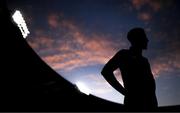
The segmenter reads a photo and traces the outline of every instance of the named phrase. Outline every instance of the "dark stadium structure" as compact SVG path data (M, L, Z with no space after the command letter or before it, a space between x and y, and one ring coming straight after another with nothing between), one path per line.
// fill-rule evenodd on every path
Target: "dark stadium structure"
M0 77L1 83L1 107L0 111L126 111L122 104L119 104L108 101L105 100L92 95L86 95L80 92L77 87L66 80L57 73L43 61L29 45L26 41L22 36L20 31L16 25L12 20L11 16L5 2L1 0L0 7L0 11L1 19L0 17L1 37L1 48L3 49L1 55L1 79ZM171 107L160 107L157 111L180 111L180 106L173 106Z

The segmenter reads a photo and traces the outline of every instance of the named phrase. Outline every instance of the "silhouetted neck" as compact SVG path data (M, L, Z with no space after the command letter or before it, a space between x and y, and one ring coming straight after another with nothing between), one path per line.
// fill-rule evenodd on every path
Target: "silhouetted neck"
M142 56L142 49L141 49L131 46L129 50L130 50L131 54L137 56Z

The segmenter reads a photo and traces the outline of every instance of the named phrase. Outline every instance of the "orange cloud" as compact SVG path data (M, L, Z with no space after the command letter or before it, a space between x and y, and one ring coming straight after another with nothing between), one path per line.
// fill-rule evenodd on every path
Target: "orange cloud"
M176 70L180 70L180 56L179 52L175 51L173 51L170 53L163 54L163 56L160 56L152 61L152 69L154 76L159 77L157 76L162 75L166 73L171 73L175 71Z
M161 3L161 1L159 0L132 0L132 4L137 10L141 10L141 8L145 6L150 8L151 10L155 11L155 12L160 10L162 6Z
M142 13L138 13L138 17L139 19L144 21L147 22L148 22L152 19L152 15L150 13L146 12L140 12Z
M58 26L59 21L58 23L59 19L58 15L54 14L50 14L49 16L48 14L48 25L49 23L50 27L55 28L59 27Z
M132 4L136 9L140 9L144 4L146 4L148 0L132 0Z
M48 63L53 63L62 62L66 57L66 55L62 55L56 54L54 55L43 57L43 61L44 60Z
M33 38L33 41L32 38L27 40L29 45L34 49L37 51L44 51L45 48L46 51L52 49L53 47L52 48L54 41L52 38L52 37L41 35L39 36L38 34L37 36ZM43 47L44 49L42 49Z
M162 6L160 2L160 1L155 0L153 1L149 1L149 4L152 9L156 12L160 10Z
M39 44L37 43L31 42L33 41L28 41L28 43L32 48L36 50L38 47L39 49Z
M167 62L162 63L158 62L156 64L152 65L152 71L154 76L157 77L160 75L164 74L163 73L172 71L172 67L171 69L170 64L165 63Z
M71 21L67 20L60 20L62 21L57 21L56 23L61 30L63 30L67 31L62 33L62 37L64 37L64 40L60 38L52 41L50 40L49 44L48 44L50 48L46 48L49 49L51 48L54 42L62 42L54 47L53 45L53 49L58 51L57 54L53 55L46 56L42 56L42 59L46 62L56 70L60 70L69 71L76 68L84 67L99 64L105 64L109 59L112 55L114 55L117 50L113 47L118 45L108 39L108 37L102 34L93 34L88 36L84 34L82 30L75 24ZM41 44L41 43L45 44L46 40L42 40L39 44ZM121 43L117 43L119 44L123 43L123 45L125 45L122 41ZM57 17L54 14L53 18ZM46 50L45 48L44 51Z
M45 62L49 64L53 69L57 70L70 71L77 68L95 65L100 64L104 65L117 51L116 46L120 47L126 45L124 42L120 42L120 41L113 42L109 36L102 34L92 33L94 34L88 35L88 36L84 34L83 30L79 27L72 21L68 20L63 20L63 19L60 21L57 19L58 15L52 15L48 16L47 21L51 23L48 27L58 27L56 28L61 30L57 33L59 33L60 38L55 38L51 36L50 36L41 30L37 32L35 38L31 41L30 39L28 43L32 46ZM54 54L48 54L44 55L44 53L47 53L50 52ZM51 21L55 21L56 22L50 22ZM55 23L56 26L54 26L54 23Z
M160 11L160 10L162 7L162 2L159 0L132 0L131 2L133 7L138 11L137 14L137 18L141 20L146 22L146 23L150 21L153 17L153 14L159 11ZM146 7L146 9L143 8Z

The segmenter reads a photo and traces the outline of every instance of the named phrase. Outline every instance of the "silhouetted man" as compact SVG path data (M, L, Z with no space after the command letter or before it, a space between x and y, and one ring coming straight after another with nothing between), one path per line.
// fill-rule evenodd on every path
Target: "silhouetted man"
M147 49L148 40L144 31L142 28L135 28L131 30L128 33L127 37L131 44L131 45L130 49L126 50L125 49L121 50L114 55L104 67L101 73L110 85L116 89L118 91L125 96L124 100L124 104L128 111L152 111L156 109L157 107L157 101L155 93L155 81L152 74L149 62L146 58L142 56L142 50ZM120 69L124 86L124 87L118 82L113 73L112 72L119 68Z

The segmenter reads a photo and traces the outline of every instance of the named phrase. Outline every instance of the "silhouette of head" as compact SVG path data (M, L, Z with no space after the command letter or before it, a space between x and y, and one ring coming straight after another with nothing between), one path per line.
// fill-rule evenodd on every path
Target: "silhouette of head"
M132 29L128 32L127 37L130 42L132 46L140 49L147 49L148 41L147 37L143 28L134 28Z

